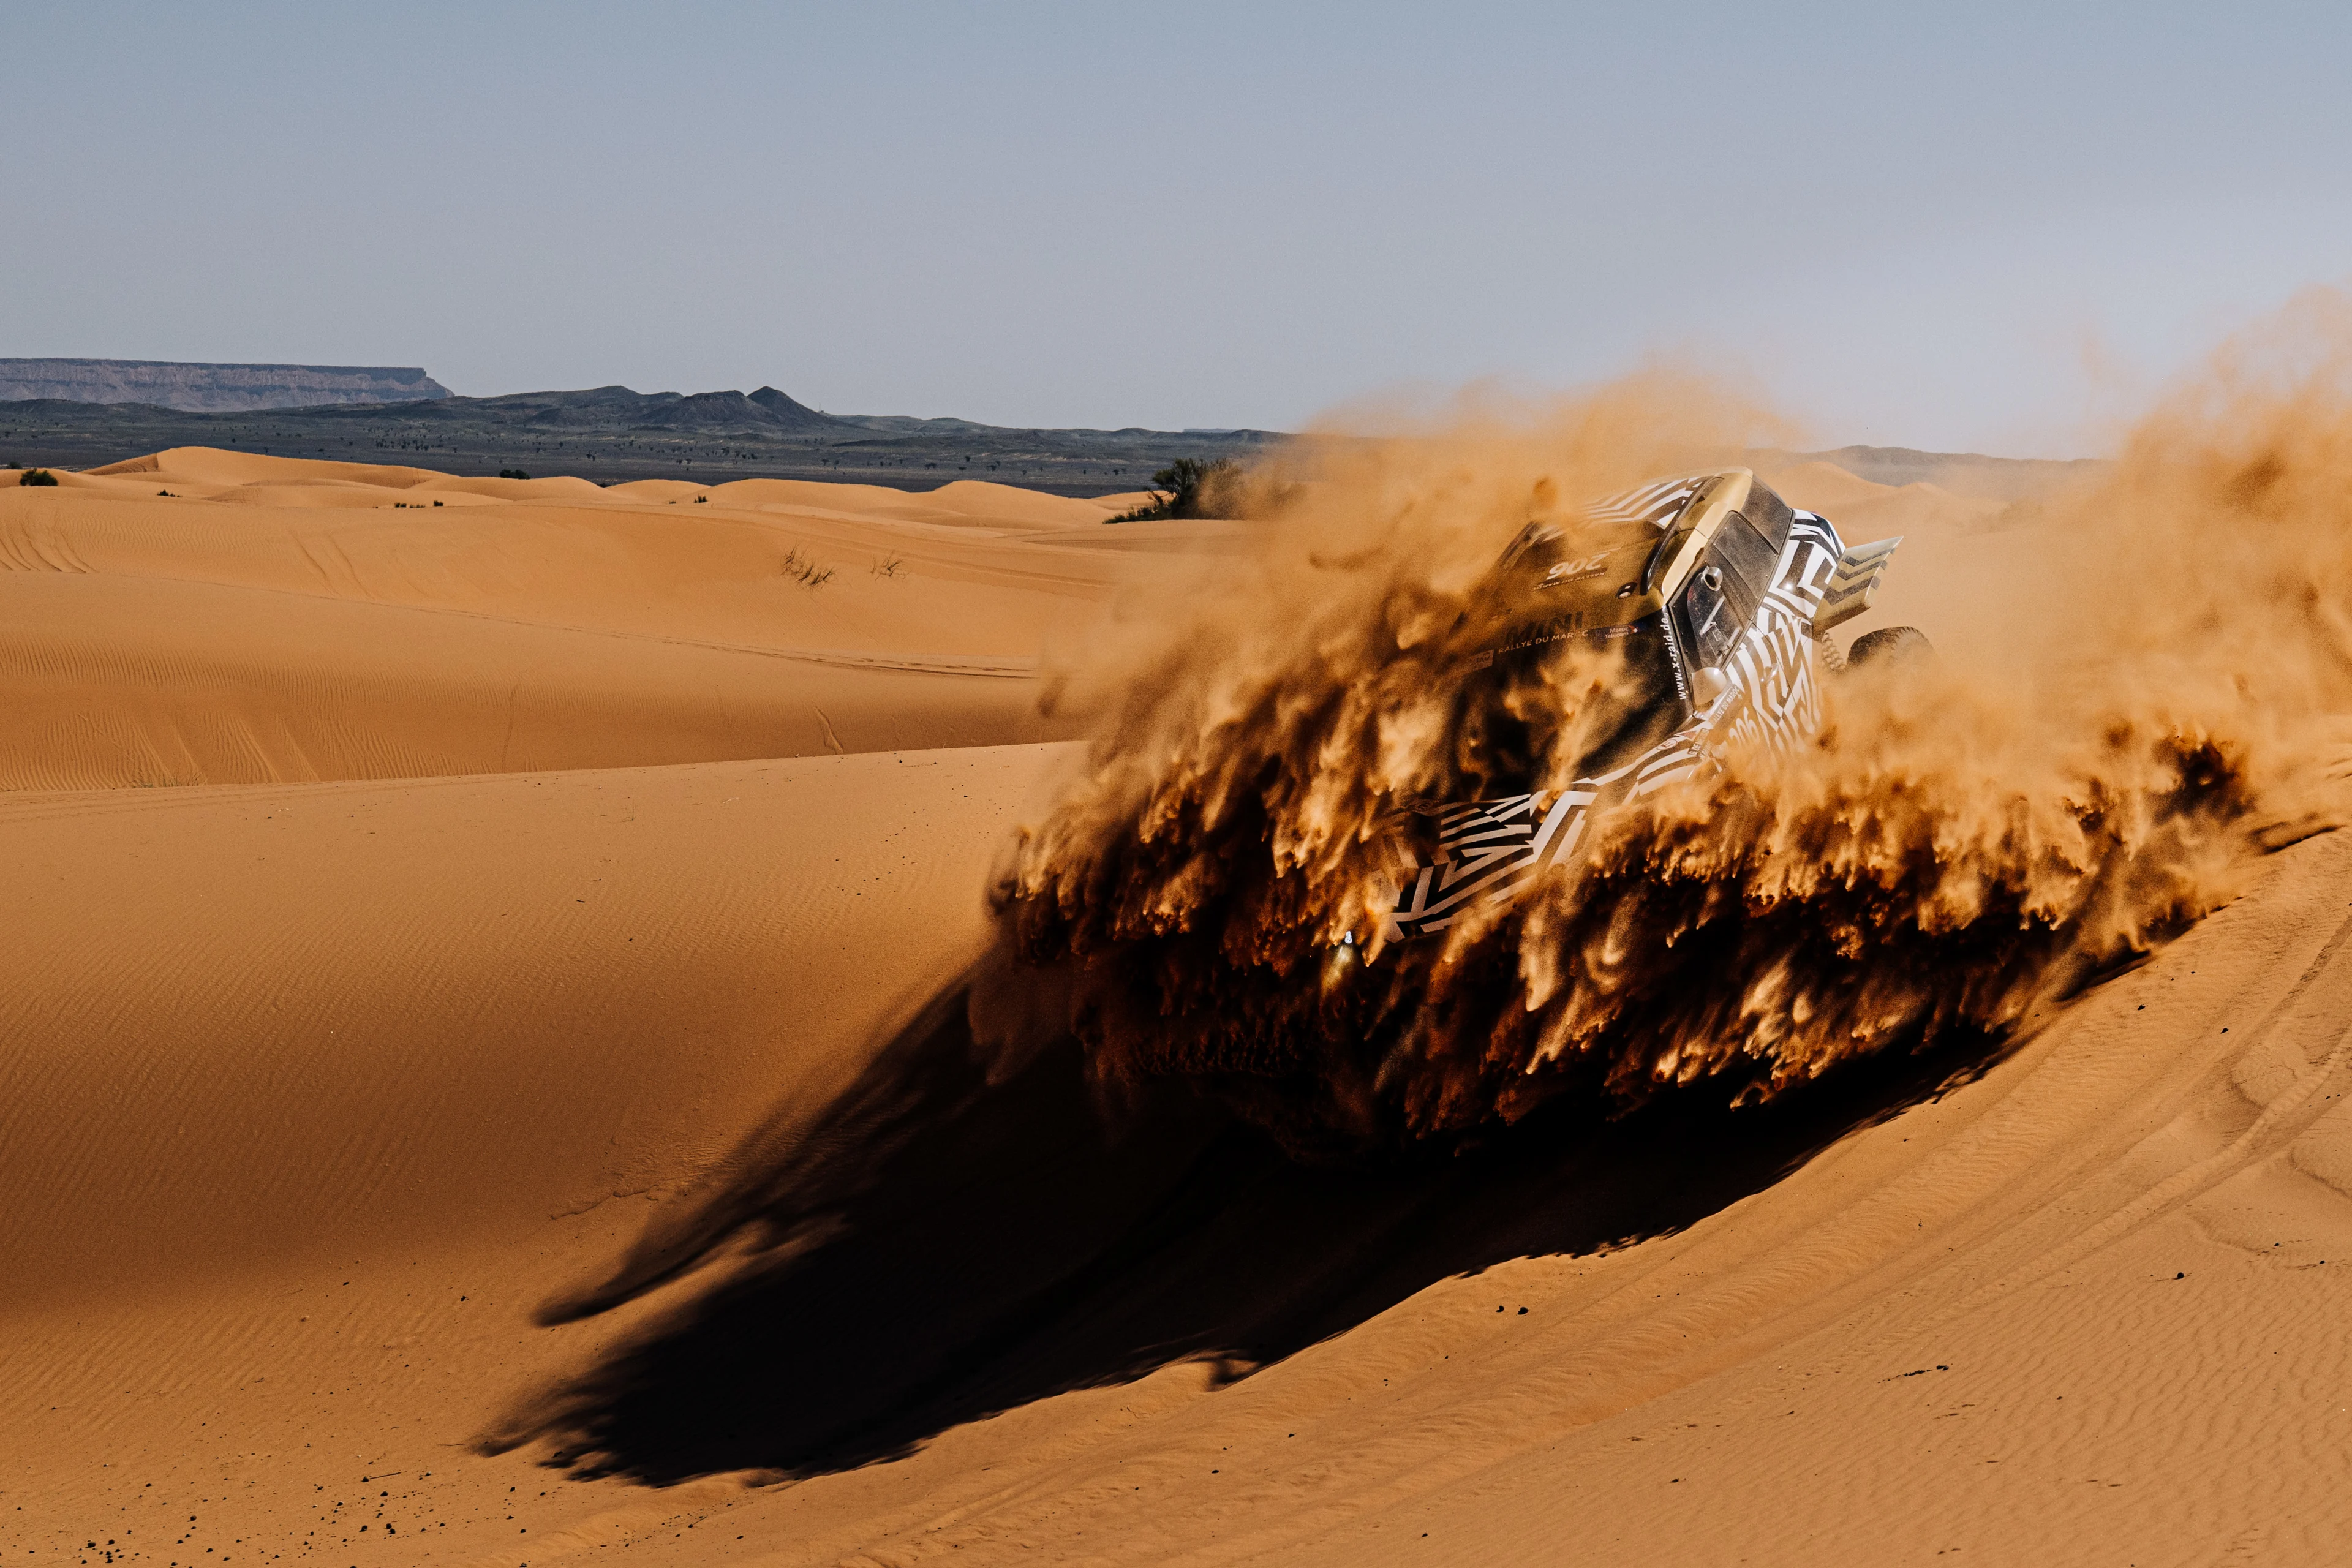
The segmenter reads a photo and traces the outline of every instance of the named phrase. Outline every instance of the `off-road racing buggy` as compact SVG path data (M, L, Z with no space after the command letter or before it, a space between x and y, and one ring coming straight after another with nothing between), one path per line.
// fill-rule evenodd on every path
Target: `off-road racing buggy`
M1610 658L1615 674L1605 697L1588 704L1573 734L1576 777L1563 788L1544 788L1532 756L1512 757L1510 721L1486 718L1486 799L1412 808L1422 820L1400 845L1400 887L1386 936L1393 942L1439 931L1477 904L1510 899L1548 867L1577 853L1592 811L1639 797L1707 767L1735 744L1789 745L1819 732L1822 672L1916 656L1928 645L1914 627L1893 627L1867 634L1842 658L1827 632L1869 608L1899 537L1849 548L1824 517L1793 509L1746 468L1654 482L1593 505L1580 523L1529 523L1499 560L1486 592L1496 639L1470 660L1468 702L1498 708L1510 683L1572 651L1565 643Z

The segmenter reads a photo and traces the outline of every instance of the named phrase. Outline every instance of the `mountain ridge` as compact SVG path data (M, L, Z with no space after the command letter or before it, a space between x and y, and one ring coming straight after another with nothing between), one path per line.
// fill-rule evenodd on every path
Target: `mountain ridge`
M1067 495L1129 494L1148 487L1153 472L1180 458L1248 459L1291 437L1283 432L1249 428L1175 431L998 426L956 418L832 414L812 408L778 389L641 393L617 383L598 387L239 411L184 411L150 401L93 402L47 397L0 401L0 459L32 467L91 468L178 446L205 446L284 456L418 463L457 473L564 472L606 483L656 477L713 481L757 476L876 483L919 489L958 478L982 478ZM2096 460L2015 459L1907 448L1851 446L1822 452L1750 451L1743 460L1759 467L1804 460L1829 460L1866 480L1895 486L1922 481L2007 501L2050 488Z

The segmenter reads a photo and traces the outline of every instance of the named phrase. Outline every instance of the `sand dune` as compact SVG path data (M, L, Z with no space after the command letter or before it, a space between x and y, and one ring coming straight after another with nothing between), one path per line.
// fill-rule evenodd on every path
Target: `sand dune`
M973 830L1017 807L1055 748L1000 748L377 783L19 795L0 807L17 927L9 962L18 975L57 978L11 1017L9 1068L27 1092L7 1096L6 1184L23 1201L0 1246L18 1304L87 1303L121 1290L170 1289L388 1245L430 1248L530 1233L551 1215L677 1183L727 1147L759 1105L808 1074L834 1072L916 973L954 964L973 938L991 842Z
M1117 555L1056 542L1102 509L968 482L923 497L749 480L717 490L651 480L605 492L579 479L460 480L428 473L181 448L46 489L0 489L0 690L16 721L0 740L0 789L436 775L1021 742L1058 732L1037 719L1036 658L1047 641L1087 625L1132 571Z
M536 1472L517 1459L467 1481L462 1505L434 1488L482 1469L459 1448L520 1370L562 1360L563 1340L526 1327L533 1302L627 1239L638 1216L698 1173L775 1096L824 1097L856 1072L866 1037L891 1023L919 976L956 968L975 941L992 825L1017 808L1053 754L1017 748L412 782L18 795L0 805L0 858L12 889L11 1006L0 1039L0 1169L12 1199L0 1252L8 1291L3 1491L11 1547L47 1552L111 1537L166 1563L184 1531L233 1561L263 1531L278 1552L317 1544L314 1500L343 1500L360 1534L358 1477L401 1471L404 1498L440 1497L431 1552L460 1559L517 1538L478 1516ZM372 1560L418 1561L425 1531L402 1529ZM628 1500L572 1489L566 1522Z
M10 667L0 686L14 721L0 744L0 778L15 789L427 776L1005 742L1051 732L1036 714L1032 668L1011 658L751 647L636 633L544 626L483 614L280 594L246 587L65 574L13 574L0 580L0 656Z
M1106 1096L992 950L984 892L1010 837L1081 763L1074 717L1039 718L1037 668L1125 592L1167 591L1186 552L1230 547L1230 525L1097 525L1105 508L961 482L927 494L780 482L581 488L182 450L0 501L0 878L10 890L0 1043L0 1545L20 1561L377 1563L1448 1563L2335 1562L2352 1529L2344 1317L2352 1251L2352 844L2326 834L2267 858L2244 897L2001 1042L1857 1064L1758 1109L1666 1099L1616 1121L1570 1105L1462 1154L1369 1169L1306 1167L1174 1086ZM1959 654L2004 648L1999 584L2047 544L2032 512L1811 467L1783 482L1860 536L1907 535L1873 626L1914 621ZM837 572L815 591L784 579L794 551Z

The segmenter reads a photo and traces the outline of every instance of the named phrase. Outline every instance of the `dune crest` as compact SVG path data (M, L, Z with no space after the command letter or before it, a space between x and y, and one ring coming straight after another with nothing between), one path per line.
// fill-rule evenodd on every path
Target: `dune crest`
M0 790L425 776L1025 742L1075 733L1070 720L1041 717L1035 660L1152 564L1128 552L1063 542L1109 515L1088 503L965 481L928 493L761 480L713 488L657 480L604 489L580 479L457 479L427 470L178 448L64 479L57 489L0 488L0 689L15 721L0 739Z

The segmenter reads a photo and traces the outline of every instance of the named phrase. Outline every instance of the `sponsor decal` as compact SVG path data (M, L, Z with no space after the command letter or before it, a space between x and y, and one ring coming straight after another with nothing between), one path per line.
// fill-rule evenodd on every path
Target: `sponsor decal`
M1670 611L1661 615L1659 618L1670 665L1676 686L1678 697L1686 703L1692 699L1689 679L1685 671L1683 654L1675 630L1673 615Z
M1500 651L1511 652L1554 643L1580 634L1583 629L1586 616L1581 613L1572 613L1538 622L1513 640L1502 645Z
M1597 577L1604 574L1608 556L1604 553L1580 559L1564 560L1554 564L1538 585L1544 589Z

